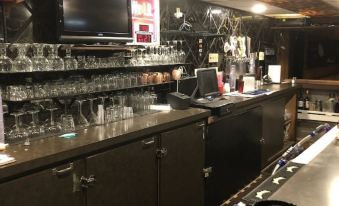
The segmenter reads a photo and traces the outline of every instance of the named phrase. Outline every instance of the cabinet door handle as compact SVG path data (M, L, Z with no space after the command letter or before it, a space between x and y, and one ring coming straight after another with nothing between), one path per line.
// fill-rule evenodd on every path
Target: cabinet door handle
M262 144L262 145L266 143L264 138L261 138L260 140L260 144Z
M69 167L64 169L58 170L57 169L57 168L52 169L53 175L60 177L60 176L64 176L70 174L73 170L74 168L73 163L70 163Z
M147 146L151 145L155 143L155 139L153 138L149 141L144 140L142 141L143 145Z

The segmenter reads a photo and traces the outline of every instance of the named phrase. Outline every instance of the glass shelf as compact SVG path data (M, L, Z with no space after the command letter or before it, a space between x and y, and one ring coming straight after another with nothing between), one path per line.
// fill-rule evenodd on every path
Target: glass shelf
M0 72L0 75L4 75L23 74L34 74L53 73L57 73L76 72L97 71L103 71L107 70L108 71L112 71L116 69L123 69L132 68L130 69L137 68L135 69L142 68L148 68L172 66L180 66L191 65L191 63L176 63L174 64L156 64L148 65L136 66L126 65L122 66L105 68L87 69L83 69L65 70L60 70L42 71L36 71L18 72Z
M121 91L125 90L142 88L156 86L164 85L168 85L175 82L176 81L168 81L170 82L166 82L157 84L149 84L134 86L135 87L118 88L103 90L97 91L93 91L81 93L74 94L68 95L51 96L35 98L28 98L20 100L11 100L3 97L3 101L10 102L22 102L38 100L49 99L63 99L74 98L79 96L90 95L108 92L112 92Z

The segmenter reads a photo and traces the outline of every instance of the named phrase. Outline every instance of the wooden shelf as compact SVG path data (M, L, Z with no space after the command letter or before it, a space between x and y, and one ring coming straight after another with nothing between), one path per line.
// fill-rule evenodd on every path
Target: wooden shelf
M316 111L304 110L298 110L298 119L305 120L320 121L329 122L333 122L337 123L339 120L339 113L333 113Z

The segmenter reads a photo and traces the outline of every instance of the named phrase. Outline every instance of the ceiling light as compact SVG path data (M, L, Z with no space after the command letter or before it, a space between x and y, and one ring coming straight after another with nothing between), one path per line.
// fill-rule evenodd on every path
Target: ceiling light
M261 4L256 4L252 7L251 11L252 9L252 12L259 14L264 13L267 9L267 7L265 5Z
M221 14L223 12L219 9L214 9L210 11L212 12L210 13L215 14Z

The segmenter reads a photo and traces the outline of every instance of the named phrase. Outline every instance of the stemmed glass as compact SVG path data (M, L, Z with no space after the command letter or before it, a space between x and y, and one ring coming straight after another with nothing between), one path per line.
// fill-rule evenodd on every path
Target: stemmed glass
M33 46L34 55L32 58L33 67L33 71L35 71L52 70L48 67L50 67L50 65L49 61L45 58L43 54L43 50L45 46L44 44L34 43Z
M10 140L14 140L27 138L28 137L28 133L26 129L23 127L21 118L24 113L22 112L15 112L10 115L13 115L15 119L15 124L12 129L9 133L8 136Z
M98 117L95 113L94 110L94 100L95 102L96 98L90 98L88 99L90 102L90 112L87 119L88 119L89 124L92 125L97 125L99 124Z
M58 49L60 46L60 44L55 44L51 45L48 45L49 54L47 58L50 63L50 67L48 67L52 70L58 70L56 71L64 70L64 62L58 55Z
M8 57L6 52L7 44L3 43L0 43L0 72L10 72L12 69L12 60Z
M78 64L77 60L73 57L71 55L71 46L73 45L66 45L66 56L64 58L64 66L65 70L74 70L78 69Z
M183 48L183 43L184 41L183 40L179 40L180 44L180 49L179 54L178 54L180 58L179 58L181 63L185 63L186 59L186 54Z
M26 55L28 48L28 44L12 44L13 48L17 50L17 56L12 63L12 68L14 72L30 72L33 70L33 66L32 62Z
M85 128L89 126L89 122L88 121L85 117L82 112L82 108L83 102L87 101L85 100L77 100L76 102L78 103L79 107L79 113L77 121L77 127L81 129Z
M50 112L50 120L45 126L45 131L48 133L57 133L61 131L61 127L59 123L55 122L55 119L54 112L59 109L55 107L50 107L52 108L46 108L46 110Z
M39 120L38 117L39 110L30 110L26 112L31 115L32 119L32 121L29 125L28 130L31 137L35 137L40 135L44 133L45 131L44 132L44 127L38 125Z

